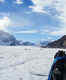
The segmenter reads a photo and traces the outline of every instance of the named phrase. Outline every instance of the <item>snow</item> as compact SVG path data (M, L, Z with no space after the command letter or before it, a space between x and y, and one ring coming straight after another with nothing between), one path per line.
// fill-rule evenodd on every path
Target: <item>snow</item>
M55 54L59 49L44 48L28 46L16 46L18 47L14 46L16 47L12 46L11 47L9 46L0 46L0 80L47 80L50 69L53 61L53 57ZM66 51L66 49L63 50Z

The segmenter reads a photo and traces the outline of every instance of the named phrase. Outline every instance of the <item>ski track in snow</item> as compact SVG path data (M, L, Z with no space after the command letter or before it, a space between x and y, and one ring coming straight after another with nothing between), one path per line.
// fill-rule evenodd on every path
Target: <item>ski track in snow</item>
M44 48L35 47L27 46L20 46L16 47L12 46L13 47L7 46L0 46L0 80L47 80L49 72L50 69L52 64L53 58L53 57L55 54L59 49ZM66 51L66 49L63 50Z

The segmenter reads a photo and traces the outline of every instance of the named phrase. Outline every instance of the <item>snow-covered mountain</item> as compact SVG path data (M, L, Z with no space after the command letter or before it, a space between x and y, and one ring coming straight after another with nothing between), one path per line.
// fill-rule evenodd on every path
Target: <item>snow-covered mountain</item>
M35 46L35 44L31 42L27 41L25 42L23 42L22 45L27 46Z
M66 48L66 35L63 36L59 39L52 42L47 45L48 47L53 48Z
M41 47L46 47L48 44L49 43L52 41L41 41L40 44Z
M35 44L31 42L25 41L24 43L21 39L21 41L17 40L16 39L15 37L7 32L5 32L1 30L0 31L0 45L5 46L3 45L7 46L5 45L10 46L14 46L18 45L23 46L21 45L26 46L35 46Z
M17 40L16 39L13 35L12 35L7 32L5 32L1 30L0 31L0 45L4 46L8 45L6 46L17 46L15 45L20 46L36 46L37 44L29 41L25 41L19 40L21 41ZM49 42L50 41L41 41L40 44L41 47L45 47Z
M0 45L16 45L16 41L17 42L15 37L7 32L5 32L0 30Z

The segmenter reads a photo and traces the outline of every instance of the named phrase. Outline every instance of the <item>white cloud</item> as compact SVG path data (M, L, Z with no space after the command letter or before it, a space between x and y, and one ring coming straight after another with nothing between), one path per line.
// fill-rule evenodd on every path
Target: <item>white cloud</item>
M44 35L45 34L53 36L61 36L66 35L66 25L65 27L63 26L61 27L52 29L51 27L50 29L48 28L43 30L42 29L40 33Z
M31 7L33 12L45 13L49 13L48 9L47 12L45 8L45 7L49 7L57 9L55 10L60 14L55 16L58 17L60 19L65 21L66 17L66 0L32 0L32 1L34 5L33 6L29 6L30 9Z
M3 3L4 1L5 0L0 0L0 3Z
M55 7L56 9L59 13L59 15L55 16L59 18L62 24L60 25L62 26L57 29L59 30L56 30L50 33L52 35L57 35L61 36L62 35L66 35L66 0L55 0L58 1L56 5L55 3Z
M6 16L5 16L1 19L0 20L0 30L5 30L6 28L7 27L8 27L10 23L10 19Z
M63 23L66 23L66 0L54 0L58 2L57 3L56 2L54 6L59 13L59 16L56 16L61 20L62 20Z
M38 30L28 30L24 31L20 31L14 33L21 34L33 34L38 33Z
M49 37L41 39L41 41L54 41L52 37Z
M29 6L30 9L31 7L33 12L42 13L48 13L48 15L50 11L48 9L47 11L45 7L49 7L50 9L50 7L56 10L56 11L55 14L56 12L55 18L56 16L57 20L58 18L61 23L61 24L62 25L58 26L58 30L55 30L51 32L49 30L48 34L49 33L52 35L65 35L66 33L66 0L32 0L32 1L34 5L33 6ZM51 13L50 12L50 14L51 14ZM58 14L57 15L57 13L58 13ZM50 27L50 29L51 29L51 28Z
M32 11L42 13L48 13L50 11L47 10L46 12L46 7L50 7L48 8L52 7L50 8L55 8L57 11L62 13L66 12L65 10L66 6L66 0L32 0L32 1L34 5L28 7L33 9L32 10Z
M49 28L51 29L47 28L43 30L40 31L40 34L44 35L47 34L45 35L56 36L61 36L66 35L66 27L60 27L58 28L53 28L55 29L51 28Z
M37 12L40 13L38 12L42 13L46 13L48 12L44 11L42 7L36 6L29 6L30 9L31 7L33 12Z
M23 2L22 0L16 0L16 2L15 3L19 5L24 3Z
M59 36L66 35L66 27L62 27L57 30L50 32L50 35L56 36L54 35Z
M33 6L29 6L29 8L32 8L32 11L35 12L43 13L47 13L45 9L46 6L48 6L52 5L53 1L53 0L48 1L50 0L32 0L32 1L34 5Z

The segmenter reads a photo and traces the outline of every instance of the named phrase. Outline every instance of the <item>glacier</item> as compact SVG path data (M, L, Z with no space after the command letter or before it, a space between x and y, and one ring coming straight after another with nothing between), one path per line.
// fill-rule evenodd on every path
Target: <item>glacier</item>
M50 48L43 48L32 46L0 46L0 80L47 80L50 69L53 62L53 59L55 54L59 49L57 48L52 48L54 49ZM63 50L66 51L66 49L61 49L59 50Z

